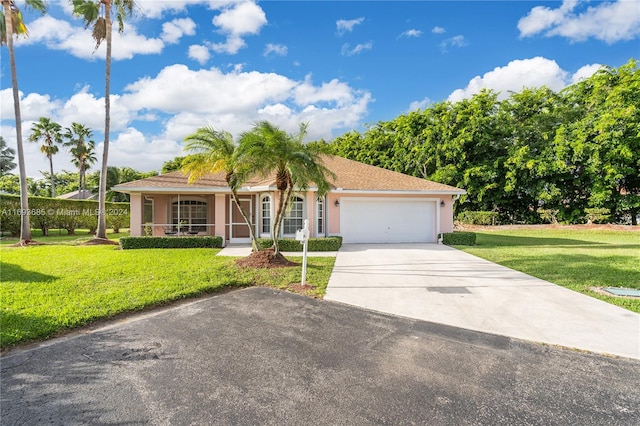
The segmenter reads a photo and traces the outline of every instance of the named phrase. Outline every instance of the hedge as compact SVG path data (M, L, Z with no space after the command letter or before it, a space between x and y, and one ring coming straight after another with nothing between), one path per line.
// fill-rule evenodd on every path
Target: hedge
M448 245L465 245L472 246L476 244L476 234L472 232L455 232L451 233L445 233L441 234L443 244Z
M464 211L457 216L457 220L464 224L479 225L496 225L498 217L498 212L482 211Z
M98 201L90 200L75 200L40 197L29 197L29 211L31 226L42 230L44 235L48 235L48 230L52 228L66 229L69 234L73 234L75 230L81 228L88 229L93 232L97 227ZM7 195L3 194L0 198L0 231L9 232L15 236L19 235L21 218L20 197L16 195ZM130 220L130 208L129 203L106 203L106 217L107 227L118 233L120 228L129 226Z
M310 238L308 242L308 251L338 251L342 244L342 237L338 236L331 236L333 237L319 238ZM293 252L303 252L303 246L300 241L288 238L290 239L278 239L280 251ZM258 244L260 249L267 249L273 247L273 240L268 238L258 238Z
M222 238L219 236L205 236L183 237L145 237L121 237L119 240L121 248L125 250L130 249L165 248L222 248Z

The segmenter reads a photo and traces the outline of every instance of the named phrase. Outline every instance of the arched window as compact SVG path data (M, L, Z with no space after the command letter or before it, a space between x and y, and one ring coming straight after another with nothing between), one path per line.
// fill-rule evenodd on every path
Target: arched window
M303 225L303 219L304 201L302 197L294 196L289 205L289 210L283 219L283 234L287 235L291 235L295 234L296 230L302 229Z
M268 195L266 195L261 198L261 220L262 218L261 227L261 234L269 234L271 231L271 197Z

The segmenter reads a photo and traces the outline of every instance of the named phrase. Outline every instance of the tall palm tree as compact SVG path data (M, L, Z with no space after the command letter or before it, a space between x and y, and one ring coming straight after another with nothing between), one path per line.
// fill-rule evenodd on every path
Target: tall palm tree
M314 144L308 145L304 143L304 138L307 132L308 124L304 123L300 125L299 131L296 135L289 134L267 121L261 121L256 124L252 130L241 135L239 149L248 169L261 176L266 177L275 173L276 177L276 186L279 192L279 203L272 227L271 233L273 241L274 256L279 253L279 231L293 193L294 189L306 190L311 182L316 183L318 196L324 196L330 189L329 178L335 179L335 175L323 165L322 156L328 153L327 146L320 144Z
M13 0L0 0L2 4L2 10L0 18L0 44L8 46L12 81L12 86L16 127L16 136L18 159L20 186L20 201L22 214L21 221L20 244L25 244L32 240L31 233L29 215L26 170L24 156L21 117L19 92L13 40L13 35L28 35L27 29L23 22L22 15L20 11ZM24 0L27 6L43 13L47 10L43 0Z
M210 126L200 128L194 133L185 138L186 144L185 149L193 154L186 157L182 163L182 170L189 175L189 183L193 182L207 173L225 172L225 180L231 191L232 198L239 211L249 228L252 247L252 251L258 251L258 246L254 228L248 215L239 201L237 191L246 181L248 170L242 160L239 149L230 133L225 131L217 131Z
M43 144L41 145L40 150L49 159L51 182L51 197L56 198L55 181L55 177L53 167L53 157L59 150L57 144L62 144L62 127L57 123L46 117L40 117L39 121L32 126L32 133L29 138L29 141L36 142L42 140Z
M112 39L112 12L117 20L119 33L123 32L125 19L133 14L134 0L73 0L74 14L80 17L85 23L87 27L92 26L92 36L96 43L96 50L104 40L106 43L105 78L105 121L104 140L99 191L99 206L98 225L95 238L106 239L106 202L109 140L110 136L110 86Z
M79 189L81 195L86 188L86 170L98 160L95 154L95 142L91 140L92 134L92 130L80 123L74 122L71 126L66 128L64 135L66 141L62 144L69 148L72 155L72 163L78 168L79 174Z
M15 156L15 151L10 147L8 147L6 142L2 136L0 136L0 177L4 176L7 173L15 169L16 165L14 162Z

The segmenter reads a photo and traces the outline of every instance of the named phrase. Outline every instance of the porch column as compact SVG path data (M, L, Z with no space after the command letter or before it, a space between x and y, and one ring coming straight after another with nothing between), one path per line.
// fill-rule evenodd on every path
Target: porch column
M142 193L130 193L130 236L142 236L142 218L143 212Z
M305 195L305 199L307 204L306 215L309 222L310 237L314 238L317 237L316 232L317 225L315 216L316 200L316 193L311 191L307 191Z
M226 217L225 194L215 194L215 226L214 235L222 237L223 245L224 247L226 244Z

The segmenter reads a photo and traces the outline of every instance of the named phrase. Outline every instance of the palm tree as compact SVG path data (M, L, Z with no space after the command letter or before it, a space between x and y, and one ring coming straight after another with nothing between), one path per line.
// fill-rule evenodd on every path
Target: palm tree
M230 133L225 131L217 131L210 126L200 128L194 133L185 138L186 144L185 149L193 154L186 157L182 163L182 170L189 175L189 183L193 182L207 173L225 172L225 180L231 191L232 198L239 211L249 228L253 252L258 251L258 246L254 228L248 215L239 201L237 191L246 180L248 171L242 161L239 150Z
M92 130L80 123L74 122L66 130L64 137L67 141L63 143L65 146L70 147L70 151L72 155L72 163L79 169L79 189L81 195L86 188L86 170L97 161L95 153L95 142L90 139L92 136Z
M301 124L297 135L288 134L265 120L256 124L252 130L243 134L240 139L240 150L249 170L263 177L267 177L275 173L276 177L276 186L279 192L279 203L272 227L271 233L273 241L274 256L279 254L279 231L295 187L300 190L306 190L311 182L316 183L318 196L324 196L330 189L328 178L335 179L335 175L323 165L322 156L328 153L326 146L319 144L306 145L303 141L309 124Z
M109 142L110 134L110 85L112 38L112 8L115 8L115 15L118 25L119 33L123 32L125 19L133 14L134 0L73 0L74 14L81 17L87 27L92 26L92 36L96 43L96 49L106 40L105 88L105 121L104 140L99 191L99 211L96 238L106 239L106 192Z
M31 233L29 216L26 171L23 146L21 117L19 92L13 40L13 35L27 35L27 29L23 22L22 15L20 11L13 0L0 0L2 4L2 16L0 16L0 44L8 46L11 70L15 120L16 126L16 138L18 159L20 186L20 201L22 214L21 221L20 244L25 244L31 241ZM27 6L43 13L47 10L43 0L24 0Z
M15 152L12 148L8 147L6 142L2 136L0 136L0 177L4 176L7 173L15 169L16 165L13 161L14 161L15 157Z
M39 150L49 159L51 182L51 197L56 198L55 180L52 157L60 150L56 144L61 144L62 142L61 125L52 121L48 118L40 117L39 121L32 126L32 133L29 138L29 141L33 142L44 141Z

